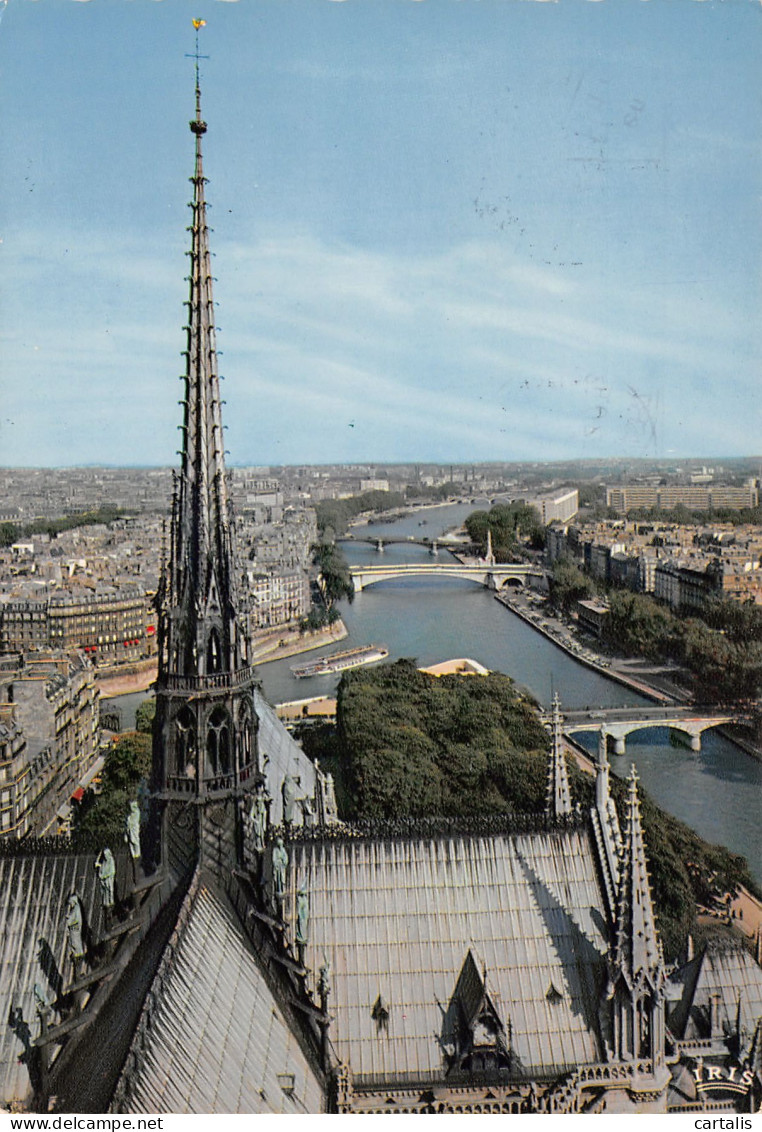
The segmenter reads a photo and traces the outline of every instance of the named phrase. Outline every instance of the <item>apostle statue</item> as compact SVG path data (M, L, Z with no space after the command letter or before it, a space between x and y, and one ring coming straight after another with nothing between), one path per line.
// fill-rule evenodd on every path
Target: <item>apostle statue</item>
M115 901L115 880L116 868L113 854L109 848L104 848L96 859L94 866L99 879L100 893L105 922L109 927Z
M283 838L279 836L272 852L272 873L273 895L276 913L281 920L283 917L283 907L285 900L287 870L289 858L283 842Z
M138 802L134 800L130 802L130 806L126 821L125 841L127 842L132 869L132 882L137 884L141 854L140 831L140 811Z
M268 808L264 788L259 784L252 800L249 814L252 842L252 846L257 855L265 852L268 817Z
M72 892L69 898L66 911L66 928L68 940L68 951L72 961L75 979L79 976L81 967L85 956L85 950L83 940L83 917L81 903L76 893Z
M320 965L317 986L322 1011L326 1011L328 998L331 990L331 966L330 961L327 956L323 952L323 963Z
M291 775L287 773L284 778L281 789L283 806L283 822L287 829L293 824L296 815L297 799L297 784L295 779Z
M298 962L304 967L304 962L306 946L309 940L309 921L310 909L306 878L299 889L296 901L296 922L295 939L297 947Z

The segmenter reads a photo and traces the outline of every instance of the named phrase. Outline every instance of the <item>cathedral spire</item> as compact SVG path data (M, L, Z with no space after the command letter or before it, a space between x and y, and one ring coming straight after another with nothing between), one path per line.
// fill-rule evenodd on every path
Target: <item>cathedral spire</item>
M562 718L560 708L560 699L557 692L553 697L552 710L552 745L548 771L546 795L546 813L552 817L568 816L572 810L567 768L562 737Z
M227 490L216 340L202 141L208 127L201 114L201 95L196 66L195 115L189 124L195 139L191 236L188 312L185 356L181 462L173 502L171 547L165 598L175 613L165 625L165 668L178 674L203 676L211 672L233 672L245 665L245 638L238 628L233 538Z
M157 798L166 803L162 839L168 857L182 867L200 852L212 866L227 868L240 852L240 805L257 777L256 720L253 709L254 673L247 660L247 640L238 614L234 537L227 491L217 355L202 142L208 129L201 110L197 41L196 48L195 114L189 123L195 149L191 211L185 362L182 431L181 466L174 479L168 558L156 600L159 617L159 668L157 681L153 779ZM199 803L192 831L182 805L192 798Z

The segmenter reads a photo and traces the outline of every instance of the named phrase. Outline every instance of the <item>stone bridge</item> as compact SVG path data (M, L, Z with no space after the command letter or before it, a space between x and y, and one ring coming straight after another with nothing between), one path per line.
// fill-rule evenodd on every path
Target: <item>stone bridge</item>
M701 750L701 735L705 730L737 721L739 717L729 712L703 711L693 706L684 708L675 705L641 708L612 708L595 711L573 711L564 713L564 731L570 735L586 732L600 732L602 728L613 741L615 755L624 755L626 747L626 736L637 731L657 727L669 727L671 731L685 737L691 750L697 751Z
M434 563L392 564L382 566L352 566L350 570L356 593L371 585L390 580L401 578L434 577L454 577L472 581L489 589L498 590L507 584L512 583L523 586L530 577L541 577L543 572L535 566L527 563L491 565L482 564L466 565L459 563Z

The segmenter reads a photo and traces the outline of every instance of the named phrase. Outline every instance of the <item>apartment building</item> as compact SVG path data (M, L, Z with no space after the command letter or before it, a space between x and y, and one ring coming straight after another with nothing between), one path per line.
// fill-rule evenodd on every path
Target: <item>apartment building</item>
M5 665L0 672L0 836L18 838L55 833L65 826L69 799L91 769L98 755L98 694L91 667L81 658L58 655Z
M752 480L740 487L715 484L699 485L657 485L637 484L618 487L606 487L606 506L622 514L635 510L669 510L681 505L691 510L700 512L726 509L737 510L757 507L759 503L759 490Z

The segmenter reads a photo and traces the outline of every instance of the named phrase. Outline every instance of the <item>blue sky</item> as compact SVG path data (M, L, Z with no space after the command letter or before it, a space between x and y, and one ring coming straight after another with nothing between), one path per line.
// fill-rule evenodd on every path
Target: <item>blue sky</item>
M193 90L193 16L207 19L201 35L205 146L229 460L235 464L413 461L545 460L598 456L744 456L760 453L762 8L755 0L558 0L8 0L0 6L0 82L4 159L0 177L3 297L0 312L0 464L175 464L182 359Z

